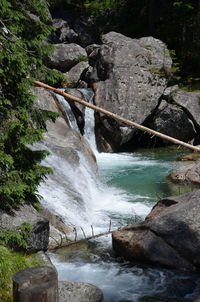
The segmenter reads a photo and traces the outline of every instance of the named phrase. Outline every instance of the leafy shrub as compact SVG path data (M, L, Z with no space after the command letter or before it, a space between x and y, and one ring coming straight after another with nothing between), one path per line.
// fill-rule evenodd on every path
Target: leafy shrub
M2 229L0 232L0 244L15 250L26 250L28 247L27 241L32 228L30 224L25 222L25 223L22 224L21 227L16 230L11 231L6 229Z

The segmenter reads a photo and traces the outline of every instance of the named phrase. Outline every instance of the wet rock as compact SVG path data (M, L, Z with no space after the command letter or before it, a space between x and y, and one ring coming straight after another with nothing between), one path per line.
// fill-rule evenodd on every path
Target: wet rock
M151 37L143 38L137 40L126 37L118 33L112 32L102 36L102 44L99 48L95 46L93 52L90 49L89 62L92 67L88 72L87 77L92 84L95 91L95 104L101 107L140 124L144 122L150 114L154 111L158 104L159 99L167 86L167 71L170 70L172 62L166 47L162 42ZM105 150L105 145L113 151L118 150L120 146L130 141L135 130L100 114L96 114L96 131L99 150Z
M193 270L200 267L200 262L199 250L200 246L200 221L199 214L200 206L199 202L200 194L200 189L189 193L161 200L153 209L154 214L150 215L146 221L135 225L131 225L119 231L113 232L113 247L119 255L121 255L128 259L136 259L142 262L145 261L166 266L189 270Z
M78 282L59 281L59 301L62 302L103 302L103 294L101 290L95 286L91 284L79 282Z
M64 118L60 116L60 117L56 119L55 123L51 122L47 122L47 131L44 135L45 141L41 144L45 144L49 148L53 150L58 150L56 151L61 157L61 153L66 159L68 159L70 163L74 163L74 165L79 164L79 157L76 151L80 151L86 158L88 162L92 169L96 170L97 169L95 156L92 151L87 141L76 131L72 129L66 123L67 119L66 115ZM42 109L49 110L55 112L60 112L60 108L56 99L54 95L53 95L48 91L42 88L34 88L33 92L36 97L36 104ZM39 148L39 143L37 145Z
M55 44L55 49L52 55L48 57L47 63L48 67L57 69L58 70L62 72L67 72L74 66L80 62L80 60L87 58L87 54L85 50L80 46L74 43L69 43L71 44Z
M31 230L28 236L27 242L28 246L27 251L30 252L34 252L42 250L47 250L48 243L49 239L49 221L41 215L31 205L25 204L23 205L19 205L17 209L13 209L11 213L7 213L3 211L0 211L0 229L7 229L11 231L19 229L23 224L23 223L27 223L31 226Z
M187 185L191 185L200 186L200 163L193 163L195 164L186 165L182 166L179 168L171 172L168 178L170 181L176 184Z

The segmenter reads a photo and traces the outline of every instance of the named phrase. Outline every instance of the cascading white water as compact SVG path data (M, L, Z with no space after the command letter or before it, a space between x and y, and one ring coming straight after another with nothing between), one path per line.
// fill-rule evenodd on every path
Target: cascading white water
M146 215L149 210L149 206L143 205L138 203L132 204L128 201L137 199L137 196L131 196L119 188L109 187L99 181L98 177L90 167L82 154L78 151L79 161L79 165L70 164L65 158L60 159L60 155L55 152L55 149L49 145L44 147L49 150L51 155L46 158L44 164L53 168L54 174L49 176L46 182L41 184L39 192L43 197L42 203L62 217L65 222L78 228L81 227L87 232L91 232L91 225L95 227L95 232L105 232L108 228L110 217L113 221L113 227L119 226L115 217L122 215L128 219L135 215ZM94 133L94 113L91 109L87 108L85 112L85 136L91 143L98 161L104 160L107 154L100 154L97 152ZM66 100L61 96L57 94L57 98L71 122L71 127L75 130L78 128L73 113L69 110L69 106ZM93 95L92 90L81 89L81 93L91 102ZM135 159L133 157L116 155L116 160L118 163L120 158L128 162Z
M64 97L58 94L56 94L56 97L63 111L66 116L67 117L68 117L69 124L71 128L79 132L79 129L77 124L76 119L73 113L69 104ZM65 89L60 89L61 91L65 91Z
M97 155L98 153L96 143L95 135L95 131L94 112L95 111L88 107L86 107L85 110L85 123L84 132L84 136L88 141L93 152ZM88 103L93 103L94 92L90 89L79 89L79 90L84 96Z
M113 230L138 216L143 217L147 215L152 205L151 201L156 199L155 195L159 187L163 185L158 178L162 179L172 167L171 162L155 158L153 154L147 155L138 153L134 154L99 154L96 149L94 130L93 113L91 109L85 109L85 136L91 144L96 156L99 167L99 176L89 167L87 162L83 155L79 153L80 164L75 166L57 154L54 149L50 148L51 156L47 157L46 164L54 168L54 175L49 176L47 181L40 186L40 194L44 197L43 202L51 209L62 217L65 221L73 226L80 227L91 234L91 223L96 234L107 230L111 218ZM133 266L125 262L118 262L112 256L110 239L102 238L102 240L91 242L82 250L72 250L62 251L56 255L51 255L51 259L56 266L58 271L59 279L63 280L89 282L95 284L103 290L105 302L120 302L124 301L137 302L146 295L163 293L170 285L174 278L187 280L191 277L182 276L164 269L150 269L143 267ZM58 97L65 107L65 99ZM88 95L88 90L82 90L83 95ZM70 124L76 129L76 125Z

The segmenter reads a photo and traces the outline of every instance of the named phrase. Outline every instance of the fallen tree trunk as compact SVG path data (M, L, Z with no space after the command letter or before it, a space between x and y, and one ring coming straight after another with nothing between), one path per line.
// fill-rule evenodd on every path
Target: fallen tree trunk
M48 248L48 250L55 250L59 249L63 247L66 247L74 245L88 241L92 239L98 238L104 236L108 235L113 233L115 231L110 231L102 233L95 235L94 235L77 240L68 242L70 241L68 241L64 242L63 239L65 238L61 238L61 241L59 245L59 242L57 246Z
M167 140L175 144L180 145L187 148L197 152L200 152L200 148L184 142L164 134L141 125L132 121L126 119L118 115L104 109L100 107L96 106L76 97L64 92L57 89L39 81L35 81L36 85L50 90L67 98L75 102L77 102L96 111L104 114L114 119L123 123L141 130L155 136L157 136L165 140Z

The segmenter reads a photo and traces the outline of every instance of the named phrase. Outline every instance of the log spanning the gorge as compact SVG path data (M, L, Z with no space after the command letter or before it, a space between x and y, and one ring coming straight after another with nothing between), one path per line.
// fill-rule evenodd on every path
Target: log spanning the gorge
M187 148L197 152L200 152L200 148L174 138L156 131L132 121L126 119L118 115L104 109L95 105L89 103L83 100L71 95L53 87L39 81L35 81L35 85L48 89L69 99L75 102L79 103L96 111L104 114L114 119L132 127L134 127L150 134L154 136L156 136L169 141L175 144L180 145Z

